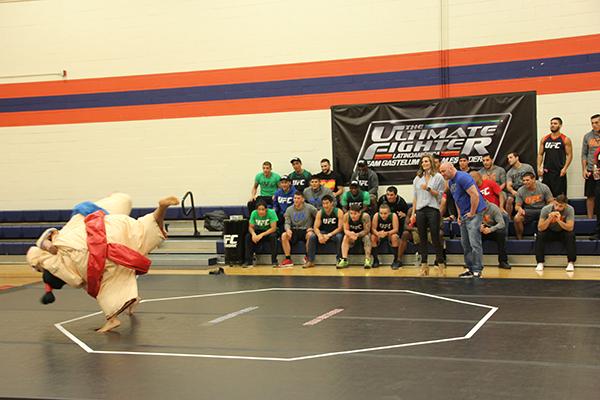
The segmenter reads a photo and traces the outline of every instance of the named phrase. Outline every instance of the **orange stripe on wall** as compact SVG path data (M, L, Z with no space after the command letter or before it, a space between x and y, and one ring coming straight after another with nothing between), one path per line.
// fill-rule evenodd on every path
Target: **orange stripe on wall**
M48 111L5 113L0 115L0 126L21 126L143 120L267 113L329 109L332 105L389 102L434 99L441 97L441 86L436 86L407 88L352 92L237 100L117 107ZM467 83L450 85L449 94L453 97L525 91L537 91L538 95L560 93L600 90L600 72L498 81Z
M297 79L410 70L440 67L440 51L431 51L418 53L326 61L227 69L129 76L28 83L5 84L0 86L0 98L9 98L123 91L229 84ZM457 66L565 56L600 52L600 34L583 36L517 43L448 50L449 66Z

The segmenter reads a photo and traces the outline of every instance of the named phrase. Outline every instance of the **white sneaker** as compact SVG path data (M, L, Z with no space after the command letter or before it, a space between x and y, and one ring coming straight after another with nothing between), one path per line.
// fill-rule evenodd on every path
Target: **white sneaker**
M570 261L567 265L566 270L568 272L573 272L575 268L574 269L574 264L571 262Z
M544 269L544 264L542 263L538 263L535 269L535 271L543 271Z

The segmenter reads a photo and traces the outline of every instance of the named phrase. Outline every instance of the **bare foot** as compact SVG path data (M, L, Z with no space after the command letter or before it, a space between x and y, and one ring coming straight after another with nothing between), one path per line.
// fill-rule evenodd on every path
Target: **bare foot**
M101 333L105 333L119 326L120 326L121 322L115 317L114 317L110 319L102 326L102 327L96 330L96 332Z
M134 311L138 304L139 304L140 300L139 296L127 309L127 314L130 316L134 315Z
M445 272L446 272L445 264L441 264L435 267L436 271L437 269L438 275L439 276L446 276Z
M175 205L179 204L179 199L174 196L170 196L159 200L159 206L154 212L154 217L164 237L166 239L168 235L164 227L164 220L166 212L169 206Z
M170 206L179 204L179 200L177 197L173 196L170 196L159 200L159 206L162 207L168 207Z

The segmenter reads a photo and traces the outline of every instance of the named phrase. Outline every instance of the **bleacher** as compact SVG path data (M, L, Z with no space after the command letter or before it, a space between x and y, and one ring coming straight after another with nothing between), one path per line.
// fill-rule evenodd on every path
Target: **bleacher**
M576 214L575 229L577 240L578 265L600 266L600 262L594 258L600 254L600 241L588 239L595 232L596 220L586 218L586 211L585 198L569 199L569 204L573 206ZM507 243L507 252L511 263L527 265L535 265L534 248L535 242L536 224L525 225L523 241L515 239L514 223L510 220ZM460 239L460 226L455 222L445 221L443 226L449 265L461 265L463 261L463 250ZM566 265L566 257L561 257L567 252L561 243L556 242L546 245L547 264ZM324 245L319 244L316 263L327 264L335 264L335 248L333 244L328 243ZM483 241L485 265L497 265L497 256L498 252L496 243L491 241ZM409 264L413 262L415 253L419 250L414 244L409 243L405 255L404 263ZM259 261L263 263L269 263L268 247L264 244L258 247ZM392 249L384 244L379 251L382 261L388 263L391 259ZM304 254L304 244L301 242L292 247L292 254ZM349 251L352 257L362 253L361 246L355 246ZM217 250L221 255L224 251L223 242L219 240ZM430 245L429 251L431 264L434 251ZM283 254L280 243L278 254Z
M248 209L244 206L225 206L221 207L194 207L200 224L200 238L194 238L192 222L180 207L172 207L167 211L166 222L170 237L163 247L156 250L152 256L158 259L164 257L167 265L170 257L171 264L181 265L187 261L192 260L191 255L209 255L214 256L224 254L224 245L220 232L209 232L202 229L202 220L207 213L217 210L222 210L228 215L242 215L248 218ZM52 227L61 228L70 217L72 210L26 210L22 211L0 211L0 255L22 256L46 228ZM596 220L585 218L585 198L569 200L577 215L575 225L578 256L595 256L600 254L600 241L589 240L589 236L594 233ZM507 247L508 256L527 256L532 259L534 252L534 235L537 228L532 224L525 227L525 239L519 240L514 239L514 226L511 220L509 224ZM457 223L445 221L443 226L446 239L446 250L451 264L452 259L459 261L463 251L460 241L460 230ZM332 244L319 245L317 263L334 264L335 249ZM562 255L565 251L561 243L551 243L547 248L547 255ZM489 256L497 254L496 242L484 241L484 255ZM152 212L154 208L135 208L130 215L135 218ZM304 254L303 243L297 243L292 250L292 254ZM409 257L415 254L418 249L410 242L406 252ZM259 247L258 252L267 264L268 249ZM172 258L174 254L190 256L178 262ZM380 251L381 255L391 254L391 249L383 247ZM360 246L356 246L351 250L351 254L361 254ZM488 258L488 262L495 266L493 258ZM280 243L279 254L283 254Z
M221 232L211 232L204 229L202 220L207 213L218 210L223 210L228 215L243 215L247 217L247 208L240 206L227 206L223 207L194 207L198 219L198 230L199 236L195 236L193 221L185 215L181 207L168 208L165 220L165 224L169 234L169 240L164 242L162 246L151 253L150 257L155 265L176 267L189 266L201 266L214 265L217 261L217 242L222 237ZM24 255L28 249L47 228L54 227L59 229L71 218L71 210L25 210L23 211L0 211L0 256L4 257L6 262L24 262ZM136 218L152 212L155 208L134 208L131 213L132 217Z

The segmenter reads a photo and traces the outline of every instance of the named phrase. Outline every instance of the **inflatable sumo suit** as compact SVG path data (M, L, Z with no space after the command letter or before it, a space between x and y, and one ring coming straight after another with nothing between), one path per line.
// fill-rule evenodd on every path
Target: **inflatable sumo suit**
M129 217L131 210L131 199L127 194L115 193L108 197L93 203L89 202L78 204L67 224L60 230L51 229L45 232L34 247L30 248L27 253L27 260L32 267L43 273L46 292L41 302L47 304L54 301L53 289L59 289L65 284L75 288L84 288L90 296L95 298L107 319L117 316L138 298L136 275L146 273L152 262L145 256L151 251L159 246L165 238L152 213L143 216L137 219ZM41 242L49 236L58 253L53 254L40 248Z

